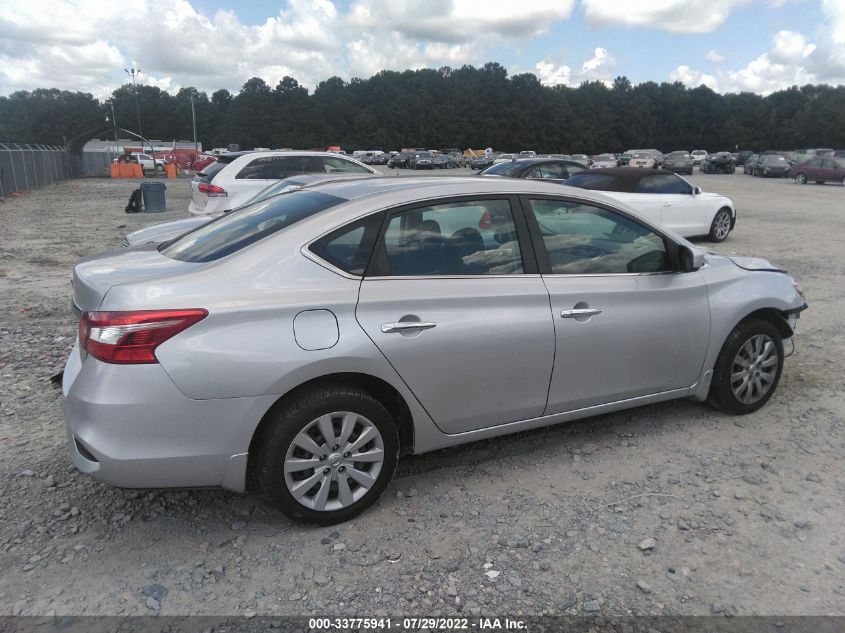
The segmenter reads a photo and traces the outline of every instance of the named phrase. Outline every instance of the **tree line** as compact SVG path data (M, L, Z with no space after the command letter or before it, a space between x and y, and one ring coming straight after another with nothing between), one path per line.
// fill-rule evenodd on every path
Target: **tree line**
M731 150L792 149L810 147L845 148L845 86L812 85L796 86L764 96L751 93L719 94L704 86L689 88L678 82L646 82L634 85L625 77L617 77L609 87L601 82L586 82L577 87L543 85L531 72L510 76L502 65L492 62L479 67L383 71L367 79L330 77L311 91L286 75L273 88L260 78L249 78L236 95L223 88L209 95L189 86L172 95L154 86L138 85L137 94L143 137L164 140L192 138L191 96L196 110L198 137L206 149L236 143L243 148L263 147L322 148L335 144L347 149L419 147L493 148L514 151L530 148L539 152L595 153L633 148ZM62 144L76 135L107 124L113 106L118 126L138 132L133 84L124 84L103 102L86 93L47 89L16 92L0 99L0 142Z

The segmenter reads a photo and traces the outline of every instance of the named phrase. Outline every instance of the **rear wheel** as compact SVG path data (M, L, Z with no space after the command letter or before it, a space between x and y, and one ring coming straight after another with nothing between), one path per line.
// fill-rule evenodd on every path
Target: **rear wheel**
M807 178L805 174L803 173L798 173L795 177L795 182L802 185L807 183Z
M717 212L712 221L709 236L710 241L717 242L721 242L725 240L730 232L731 218L730 210L726 208L722 208Z
M774 392L782 372L784 356L783 346L780 333L770 322L759 319L749 319L738 324L725 341L715 365L708 400L716 408L734 414L747 414L757 410L765 404Z
M375 502L387 486L397 466L399 445L396 427L387 409L367 392L351 387L333 386L315 389L301 394L272 414L273 418L263 434L257 456L258 480L262 489L285 515L293 520L324 525L339 523L353 518Z

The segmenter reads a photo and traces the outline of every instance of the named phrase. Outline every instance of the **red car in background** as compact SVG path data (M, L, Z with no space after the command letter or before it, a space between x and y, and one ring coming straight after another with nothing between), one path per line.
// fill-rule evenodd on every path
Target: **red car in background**
M799 184L805 184L810 181L814 181L817 184L823 184L826 182L839 182L845 185L845 158L838 158L830 156L814 158L803 163L794 165L790 170L789 175Z

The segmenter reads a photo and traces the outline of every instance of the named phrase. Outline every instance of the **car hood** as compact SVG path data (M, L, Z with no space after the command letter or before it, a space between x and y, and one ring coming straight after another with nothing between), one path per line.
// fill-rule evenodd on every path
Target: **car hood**
M208 215L206 216L196 216L154 224L127 234L124 240L124 245L129 246L152 243L160 243L178 237L215 219L217 216Z
M75 266L72 276L73 302L76 307L83 311L97 310L101 305L106 294L111 288L119 284L183 273L195 269L203 264L185 262L165 257L159 252L156 244L147 244L135 247L116 249L83 260Z
M735 256L721 255L708 250L708 254L718 255L731 261L737 266L746 270L753 271L786 272L785 270L773 264L764 258L745 256Z

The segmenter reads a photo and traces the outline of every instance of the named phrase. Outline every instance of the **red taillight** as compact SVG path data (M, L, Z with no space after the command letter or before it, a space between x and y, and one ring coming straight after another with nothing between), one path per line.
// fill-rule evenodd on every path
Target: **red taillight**
M94 357L104 362L118 364L143 364L158 363L154 350L162 343L206 317L209 312L204 309L185 309L179 310L134 311L118 312L86 312L82 314L79 325L79 339L81 347Z
M210 197L227 197L227 193L225 189L219 186L208 183L200 183L198 186L198 191L205 194Z

